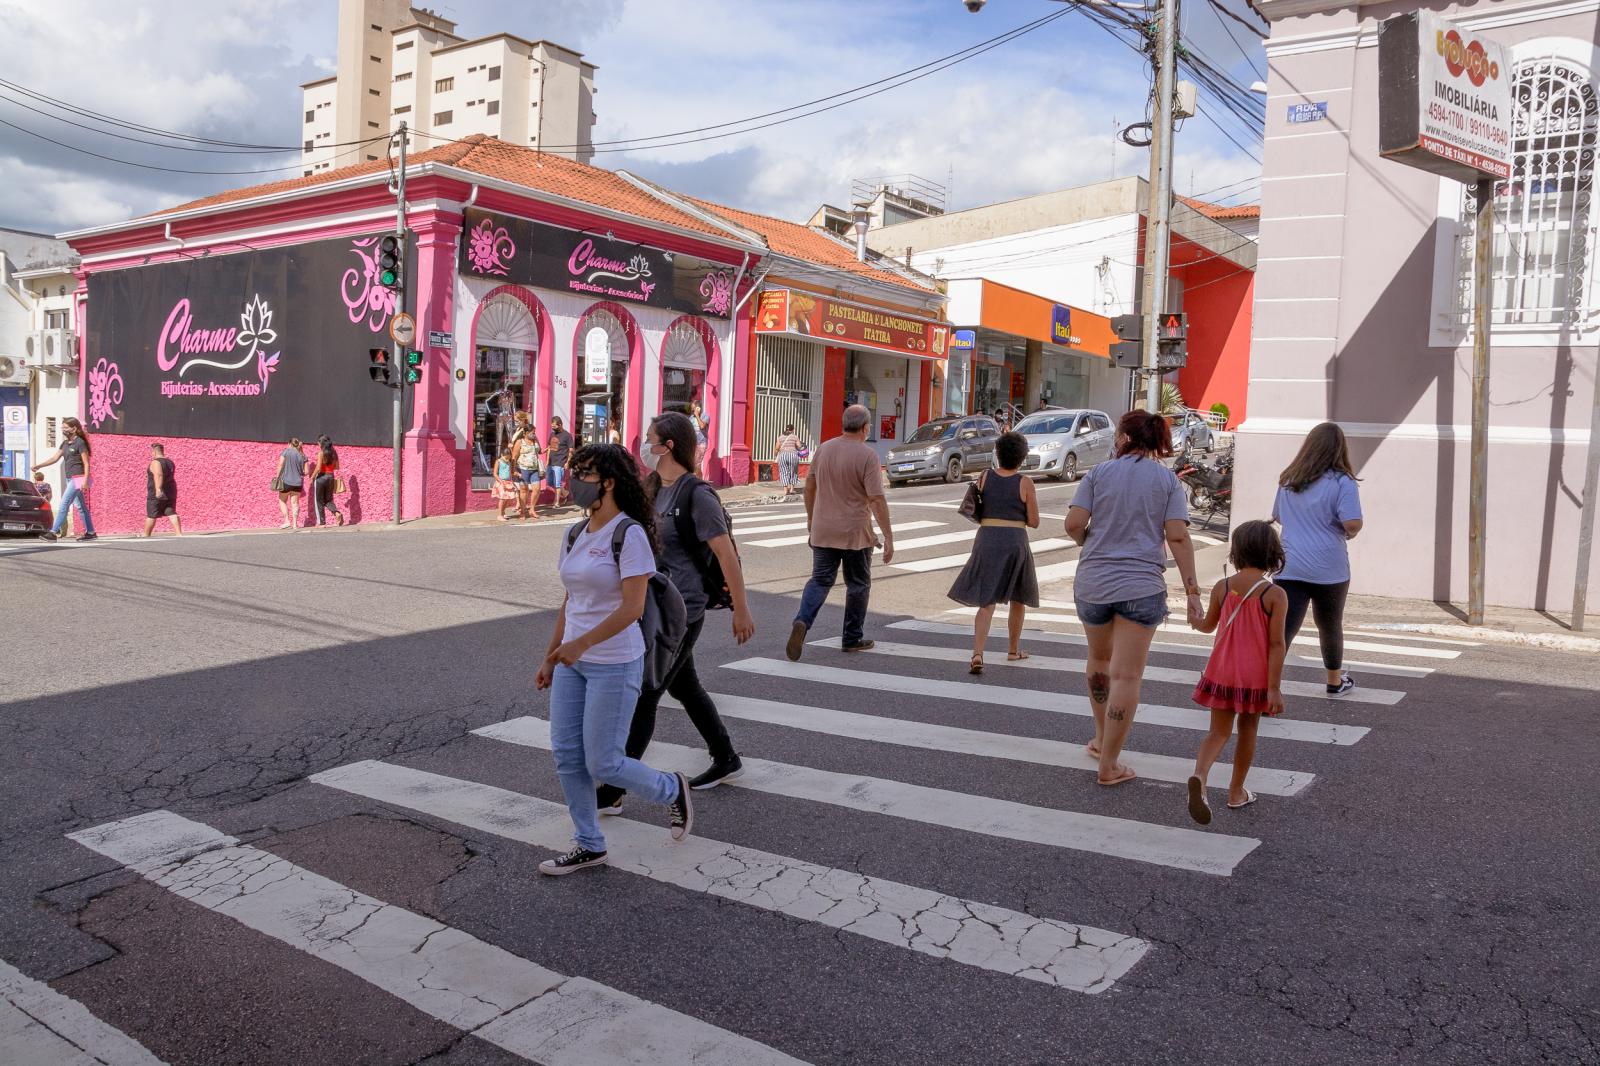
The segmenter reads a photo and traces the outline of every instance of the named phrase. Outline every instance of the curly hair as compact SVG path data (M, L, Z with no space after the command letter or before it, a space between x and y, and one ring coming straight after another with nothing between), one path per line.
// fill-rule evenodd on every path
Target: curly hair
M997 440L995 446L996 466L1002 469L1013 470L1019 469L1029 453L1029 443L1024 435L1013 430L1001 435Z
M610 480L613 484L612 493L619 510L644 528L653 551L659 551L655 508L648 497L639 474L639 467L631 455L621 445L601 443L582 446L572 454L569 466L571 476L576 477L585 473L596 473L603 481Z

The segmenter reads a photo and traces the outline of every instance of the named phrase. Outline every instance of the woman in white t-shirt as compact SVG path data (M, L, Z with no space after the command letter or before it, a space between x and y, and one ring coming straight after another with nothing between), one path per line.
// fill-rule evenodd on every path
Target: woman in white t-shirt
M576 846L568 853L540 864L541 874L560 875L607 862L606 842L599 826L595 786L603 782L669 807L671 838L682 841L692 830L692 796L685 775L661 772L625 755L624 745L641 688L645 645L638 622L644 611L650 576L655 572L655 510L646 497L634 458L619 446L604 444L583 447L573 454L569 468L572 499L588 516L564 538L558 569L566 594L546 655L536 677L536 688L550 690L550 732L555 764L574 826Z

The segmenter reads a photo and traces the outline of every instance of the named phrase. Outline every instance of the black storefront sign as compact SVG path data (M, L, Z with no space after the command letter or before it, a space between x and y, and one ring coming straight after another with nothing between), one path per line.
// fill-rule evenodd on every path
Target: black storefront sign
M731 314L733 270L684 254L672 255L652 248L510 216L470 208L465 214L465 228L460 245L459 268L462 273L628 304L640 304L683 312L725 318Z
M368 349L389 346L388 323L394 311L394 296L377 284L375 264L378 235L332 240L93 274L88 279L87 359L85 383L90 430L134 435L275 442L328 434L337 444L380 445L390 443L393 393L370 380Z

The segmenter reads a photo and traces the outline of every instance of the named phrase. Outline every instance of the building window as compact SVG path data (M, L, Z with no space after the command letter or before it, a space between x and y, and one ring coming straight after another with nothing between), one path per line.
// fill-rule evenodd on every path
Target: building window
M376 96L381 96L379 90L375 89L369 89L369 95Z
M500 102L497 100L488 102L486 109L486 114L490 116L499 114Z
M69 312L65 310L53 310L45 312L45 325L47 329L65 329L69 327Z
M376 161L377 157L370 154L366 156L366 161Z
M393 82L401 82L410 80L412 77L412 72L398 73L393 78Z
M303 176L311 176L314 170L308 169L303 172Z
M1594 195L1595 155L1600 136L1600 103L1590 72L1578 61L1551 56L1517 59L1512 84L1512 174L1495 188L1496 231L1492 249L1493 325L1559 328L1584 322L1594 301L1591 296L1596 235ZM1464 185L1457 251L1456 329L1471 325L1475 202Z
M315 146L314 138L311 140L306 140L303 144L303 150L308 151L313 150Z
M499 66L492 66L488 68L488 81L500 80L503 69Z
M406 105L393 109L393 114L397 115L410 113L411 109L412 109L410 105Z
M406 41L395 45L395 51L405 50L413 47L414 41Z
M469 66L467 69L467 73L471 73L476 72L479 68L476 66Z
M376 55L370 55L370 60L377 63L381 63L382 61L380 57Z
M454 81L453 77L436 79L434 86L434 91L438 93L452 90Z
M367 124L369 128L375 129L379 128L379 123L372 121L368 121Z
M314 121L315 117L315 109L306 111L305 118L306 123L310 123Z
M453 111L442 111L434 114L433 119L434 126L440 126L450 124L453 119Z
M380 24L371 24L371 28L373 31L382 32L383 28Z

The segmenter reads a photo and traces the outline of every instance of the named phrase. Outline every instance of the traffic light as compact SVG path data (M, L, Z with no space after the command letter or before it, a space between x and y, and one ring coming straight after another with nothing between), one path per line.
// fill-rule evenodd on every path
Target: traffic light
M1143 316L1136 314L1115 316L1110 320L1113 331L1121 342L1110 345L1110 353L1116 366L1127 369L1139 369L1143 364Z
M383 348L371 348L369 352L369 375L373 381L388 386L393 386L393 362L390 350Z
M1158 317L1158 367L1163 370L1180 369L1186 365L1187 357L1186 341L1188 329L1186 312L1170 312Z
M415 385L421 382L423 374L424 353L419 350L408 350L405 354L405 372L404 379L406 384Z
M398 235L391 234L383 237L380 242L377 263L380 283L384 288L397 292L403 291L403 260L404 248L402 239Z

